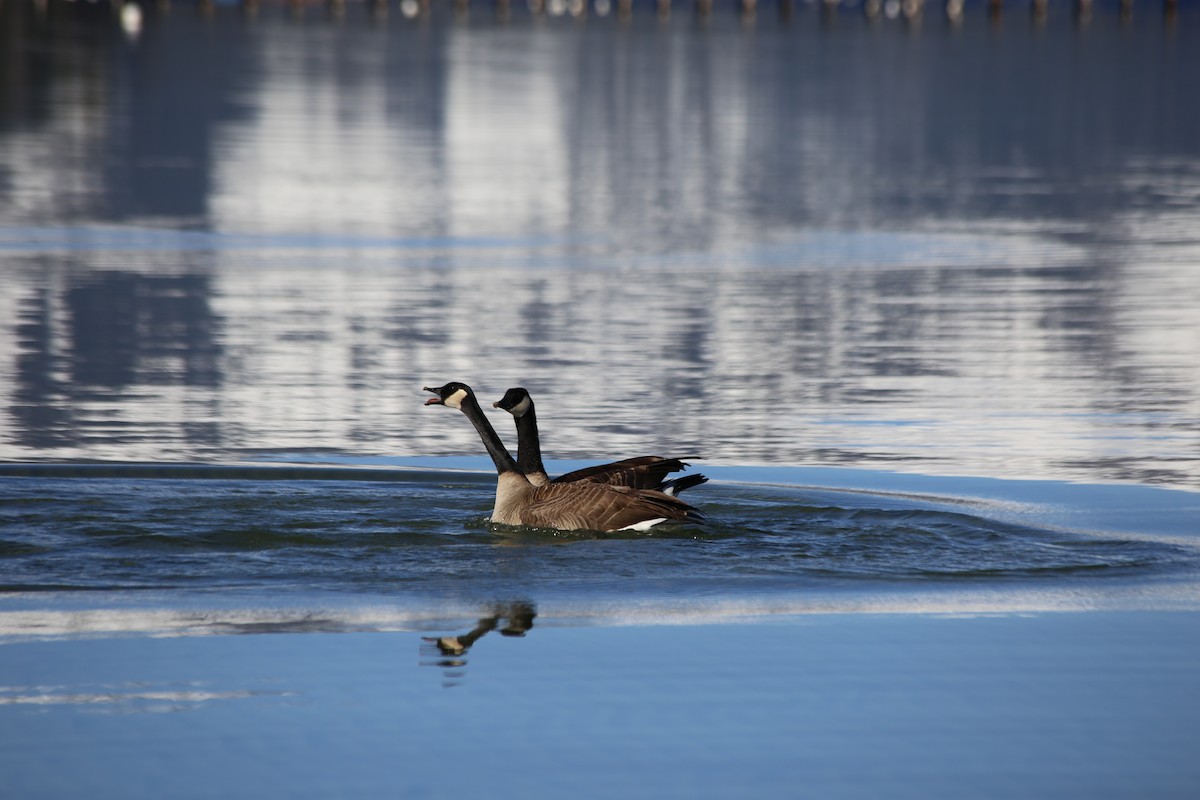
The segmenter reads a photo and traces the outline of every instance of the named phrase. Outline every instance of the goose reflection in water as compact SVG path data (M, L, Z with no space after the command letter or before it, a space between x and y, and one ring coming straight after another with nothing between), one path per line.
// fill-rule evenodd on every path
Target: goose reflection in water
M477 641L493 631L498 631L504 637L524 637L533 626L537 613L533 603L520 601L508 603L497 603L490 607L489 612L478 620L474 628L462 634L437 637L422 637L422 666L436 666L445 670L446 685L455 685L460 682L467 663L464 657Z

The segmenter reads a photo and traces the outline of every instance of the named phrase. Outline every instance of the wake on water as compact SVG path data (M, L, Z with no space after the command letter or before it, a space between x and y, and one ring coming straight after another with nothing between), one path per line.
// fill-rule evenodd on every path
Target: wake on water
M468 618L490 603L520 599L539 604L541 619L602 623L706 620L816 611L999 611L1155 602L1194 603L1194 548L1143 537L1101 536L998 519L987 503L879 492L715 482L694 493L708 523L610 534L513 529L488 523L494 477L485 474L430 470L373 470L319 467L9 465L0 484L0 559L8 601L0 616L0 637L128 633L179 635L239 632L420 629L450 619Z

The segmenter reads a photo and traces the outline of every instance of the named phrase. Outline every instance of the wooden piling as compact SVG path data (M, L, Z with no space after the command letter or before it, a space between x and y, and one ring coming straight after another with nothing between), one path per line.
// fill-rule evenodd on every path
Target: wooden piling
M1036 23L1041 23L1045 21L1048 9L1048 0L1032 0L1031 5L1031 13L1033 18Z
M369 17L372 22L378 24L384 22L388 18L389 8L387 0L366 0L369 13Z

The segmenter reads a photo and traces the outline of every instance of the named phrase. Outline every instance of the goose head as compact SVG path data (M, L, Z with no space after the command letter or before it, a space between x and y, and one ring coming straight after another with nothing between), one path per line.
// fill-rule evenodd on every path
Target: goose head
M532 406L532 401L526 389L518 387L508 389L502 399L493 403L493 407L500 408L510 413L517 418L524 416Z
M438 396L426 400L425 405L443 405L456 409L461 409L463 401L469 397L473 397L473 392L468 385L458 382L451 382L439 387L434 388L428 387L423 387L423 391L431 392Z

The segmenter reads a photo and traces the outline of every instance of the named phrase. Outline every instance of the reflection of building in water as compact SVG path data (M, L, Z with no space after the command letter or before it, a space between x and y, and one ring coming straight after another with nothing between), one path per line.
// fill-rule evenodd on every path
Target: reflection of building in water
M554 69L561 56L562 38L551 30L530 35L520 56L487 29L456 28L448 40L445 56L449 67L444 88L445 127L442 132L447 206L443 210L449 221L448 234L470 238L484 232L511 234L516 231L555 232L569 228L569 194L566 154L571 145L563 128L566 97L572 89ZM547 60L539 65L538 52Z
M81 445L96 431L125 427L128 437L153 436L152 431L161 426L179 429L171 437L181 435L194 443L215 444L219 437L206 402L187 408L136 410L132 419L123 418L122 407L127 397L144 395L148 386L169 397L174 386L182 394L198 388L206 397L221 384L220 321L211 310L209 277L195 274L153 275L122 272L83 272L18 300L18 336L15 360L15 389L10 404L12 415L20 421L14 436L26 446L47 449Z
M493 605L471 630L462 634L422 638L422 665L440 667L444 672L444 686L454 686L462 682L467 664L466 653L482 638L495 630L505 637L523 637L533 626L536 610L532 603L518 601L509 603L500 603Z
M81 222L162 220L191 226L205 218L210 190L213 130L225 119L237 119L243 107L228 100L235 83L252 77L256 68L239 34L223 36L218 50L210 37L191 27L175 30L168 46L158 47L149 61L120 34L105 3L0 3L0 136L0 219L6 224L42 225ZM143 91L147 82L163 87L164 91Z
M52 80L36 80L39 71L4 53L5 48L0 44L0 72L6 69L29 73L29 80L24 82L0 80L0 100L55 109L35 124L8 129L0 126L0 219L6 224L44 224L48 221L104 215L104 174L95 167L105 162L110 139L106 124L107 105L87 101L94 97L107 97L112 76L108 72L107 58L95 58L91 69L70 70L64 64L55 69L53 57L47 73L54 76ZM6 90L12 87L21 87L20 97L8 98ZM5 3L4 7L29 4Z
M135 385L158 385L217 386L220 382L218 322L209 305L210 279L207 275L156 275L102 272L77 283L67 291L66 302L71 334L70 352L72 383L79 387L121 387Z
M273 449L376 455L482 454L468 426L428 426L418 387L460 378L491 399L521 383L543 396L547 456L584 459L691 448L713 461L905 465L954 472L1075 476L1110 458L1104 477L1136 476L1139 446L1194 475L1197 407L1197 210L1200 206L1199 105L1190 102L1196 67L1153 26L1094 27L1082 47L1054 45L1054 33L966 26L954 31L758 26L556 26L394 21L384 28L270 17L199 22L174 14L132 51L101 36L1 56L31 81L1 84L0 143L0 218L8 225L50 225L60 236L22 265L5 261L0 357L12 376L3 440L24 456L39 443L75 441L85 457L189 457L233 420L237 452ZM212 227L214 252L175 262L177 241L104 250L85 241L86 226L112 219L144 227ZM114 269L122 273L85 280L78 271ZM166 272L206 277L155 281Z
M441 51L445 30L437 26L420 33L401 30L405 45L390 47L386 38L346 36L337 28L308 25L277 29L259 41L255 53L260 76L242 87L241 100L253 113L223 126L213 146L219 154L209 201L212 224L218 229L234 231L349 234L358 233L384 234L400 229L431 237L444 234L447 223L446 177L440 142L444 125L443 86L447 79Z
M73 423L74 403L62 402L72 389L62 373L60 361L65 355L55 341L62 335L62 318L55 310L61 300L48 287L25 296L16 295L13 309L16 332L12 355L14 366L10 397L6 398L9 412L16 423L8 438L21 446L37 449L51 448L68 444L79 437Z
M460 236L564 229L569 224L562 84L553 70L564 44L557 32L534 38L550 57L536 68L497 38L495 30L438 26L419 36L402 31L409 46L388 48L383 40L347 40L332 29L306 27L263 39L261 57L262 79L251 86L248 97L256 112L254 117L226 125L216 145L221 153L211 205L214 224L223 229L301 232L417 232L423 236Z

